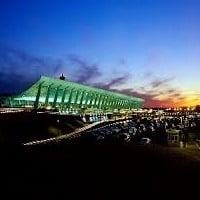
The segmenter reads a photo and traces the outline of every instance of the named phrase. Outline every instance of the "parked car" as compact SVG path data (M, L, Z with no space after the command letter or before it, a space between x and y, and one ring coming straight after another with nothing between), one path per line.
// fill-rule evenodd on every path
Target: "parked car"
M143 145L146 144L150 144L151 143L151 139L146 137L142 137L144 138L141 138L139 143Z

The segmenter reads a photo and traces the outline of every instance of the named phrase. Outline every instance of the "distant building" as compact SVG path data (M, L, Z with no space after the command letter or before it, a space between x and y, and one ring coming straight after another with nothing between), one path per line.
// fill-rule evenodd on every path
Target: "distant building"
M41 76L41 78L29 88L18 95L6 98L5 105L9 107L21 107L44 108L55 108L61 111L68 111L73 109L78 112L87 109L106 110L110 110L112 111L116 109L127 109L140 108L144 101L143 99L114 92L108 91L101 89L76 83L65 79L63 73L60 78L52 78L44 76Z

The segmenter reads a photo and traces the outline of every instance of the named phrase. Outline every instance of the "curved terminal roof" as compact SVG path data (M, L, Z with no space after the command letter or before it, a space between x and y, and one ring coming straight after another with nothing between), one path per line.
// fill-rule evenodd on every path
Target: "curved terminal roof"
M105 90L98 88L77 83L67 80L61 80L58 78L52 78L44 76L41 76L41 78L29 88L20 94L15 96L11 98L11 102L14 106L17 105L19 106L23 104L28 105L33 105L36 107L45 106L60 107L69 106L67 107L73 106L77 107L77 105L86 107L90 106L95 107L100 107L125 108L136 108L141 106L144 101L143 99L114 92Z

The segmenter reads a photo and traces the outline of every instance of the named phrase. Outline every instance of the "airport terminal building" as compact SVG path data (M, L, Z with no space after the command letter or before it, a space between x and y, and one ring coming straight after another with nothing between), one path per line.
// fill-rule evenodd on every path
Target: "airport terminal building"
M58 78L54 78L43 76L41 76L40 79L31 86L26 90L17 95L9 97L5 100L5 105L9 107L28 107L37 109L40 108L47 108L56 109L60 111L71 113L74 112L79 113L90 110L96 111L107 112L112 112L115 110L130 109L128 110L134 109L141 108L144 101L143 99L118 93L97 88L80 84L67 80L63 77Z

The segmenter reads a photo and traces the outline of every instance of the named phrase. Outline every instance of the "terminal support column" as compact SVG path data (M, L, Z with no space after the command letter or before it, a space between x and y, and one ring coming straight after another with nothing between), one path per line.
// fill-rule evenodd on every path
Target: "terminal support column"
M54 84L52 84L48 86L47 93L45 100L45 107L49 106L48 105L48 102L51 89L51 86Z
M68 107L70 108L72 97L74 89L75 88L72 88L70 93L68 103Z
M95 97L95 93L91 93L90 98L89 106L92 107L92 103Z
M66 95L67 89L69 87L66 87L63 92L61 103L62 107L64 104L64 103Z
M76 102L74 102L77 107L78 107L78 102L77 104L78 98L80 94L79 90L76 91L75 101Z
M89 92L85 93L87 94L85 103L86 107L88 106L88 102L90 97Z
M35 109L38 108L39 104L39 100L41 92L41 90L43 82L39 84L38 89L36 96L36 99L34 103L34 107Z
M82 91L82 93L79 106L80 107L84 106L83 105L83 100L86 93L85 91Z
M104 96L104 98L102 102L101 107L102 108L104 109L106 105L108 96Z
M54 98L53 104L53 108L55 108L56 107L57 99L59 91L59 89L61 86L61 85L57 87L56 92Z
M100 95L96 93L95 96L94 105L93 103L94 107L97 107L96 103L97 105L97 101L100 96Z
M97 108L100 108L101 103L104 97L103 93L102 95L101 93L97 101Z

